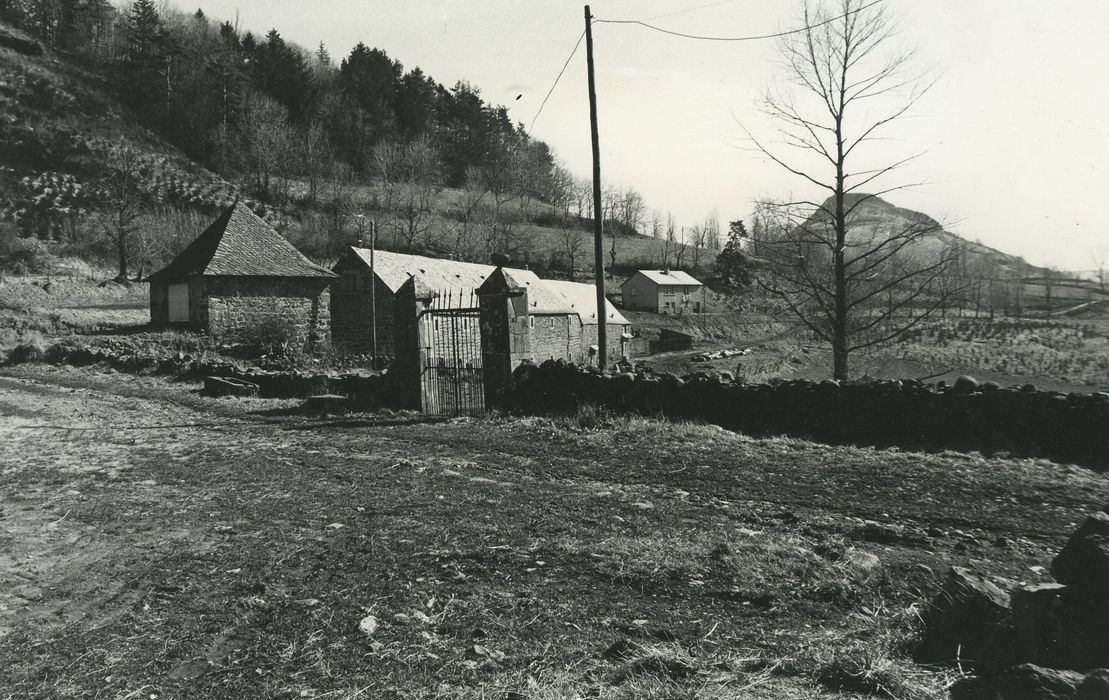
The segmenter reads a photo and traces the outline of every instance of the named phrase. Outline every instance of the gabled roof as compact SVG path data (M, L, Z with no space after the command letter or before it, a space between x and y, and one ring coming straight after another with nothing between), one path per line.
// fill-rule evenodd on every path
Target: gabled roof
M559 294L581 318L583 325L597 325L596 310L596 286L588 284L557 280L545 280L543 284ZM629 321L606 299L605 303L607 324L615 324L628 325Z
M513 286L526 289L528 294L528 312L536 314L572 314L577 313L569 301L552 288L551 281L541 279L532 271L502 268L506 278Z
M642 275L659 286L681 286L700 285L703 284L687 273L679 270L638 270L637 273Z
M193 275L318 278L331 278L337 276L325 268L311 262L282 236L242 204L236 203L229 208L165 267L149 276L149 280L165 280L184 279Z
M417 277L429 290L440 291L478 288L496 268L491 265L486 265L407 254L376 250L373 257L374 273L394 294L410 277ZM370 263L370 250L366 248L351 247L352 252L369 267Z
M373 261L375 274L394 294L411 278L418 280L422 288L438 294L440 299L454 307L459 304L468 305L470 294L482 286L498 268L494 266L376 250ZM501 268L503 279L508 286L528 290L529 314L577 314L584 325L597 325L595 287L587 284L540 279L533 271L510 268ZM621 324L630 323L606 300L608 323ZM369 268L370 262L370 249L352 247L351 251Z

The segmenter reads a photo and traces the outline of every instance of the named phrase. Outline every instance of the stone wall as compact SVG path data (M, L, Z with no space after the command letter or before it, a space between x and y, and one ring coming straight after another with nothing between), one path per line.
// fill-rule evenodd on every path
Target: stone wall
M1109 394L1064 394L1027 388L1009 389L963 377L952 386L928 385L915 380L842 383L829 380L815 382L798 380L749 385L732 381L729 373L691 375L683 378L645 373L603 374L576 366L550 362L537 366L518 367L506 405L523 411L572 410L585 403L598 404L620 411L705 421L752 435L789 435L834 444L894 446L906 449L999 452L1075 463L1101 470L1109 469Z
M576 345L572 340L571 333L581 325L578 316L567 314L555 314L545 315L529 314L528 319L532 361L540 362L550 359L562 359L579 362L583 359L580 338L580 332L572 334L578 337Z
M376 305L377 346L378 356L391 357L395 355L394 324L395 294L364 267L348 267L338 266L334 269L342 276L332 286L330 300L332 339L337 348L350 353L371 353L373 344L372 332L375 316L372 310L370 287L373 280Z
M609 323L607 327L607 350L608 358L607 365L611 365L628 356L629 352L628 341L621 336L625 333L630 333L630 325L615 324ZM598 325L585 325L583 329L581 346L585 348L598 344Z
M249 342L265 329L267 324L277 324L288 339L291 347L308 350L326 346L330 341L330 328L329 279L304 278L206 277L203 281L203 296L207 305L196 304L193 310L206 316L206 326L209 334L216 338L233 342Z
M163 326L168 324L168 285L157 282L153 282L149 284L150 304L150 320L152 325L159 326Z

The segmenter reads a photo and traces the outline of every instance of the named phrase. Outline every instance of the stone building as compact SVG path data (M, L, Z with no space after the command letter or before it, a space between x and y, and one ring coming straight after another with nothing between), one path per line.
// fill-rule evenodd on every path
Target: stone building
M623 305L627 309L643 310L661 314L700 313L705 310L705 292L703 284L684 271L664 269L660 270L638 270L621 286Z
M332 340L336 346L349 352L370 353L374 326L379 355L397 357L408 349L408 342L397 340L398 328L408 328L416 315L435 301L435 308L478 308L478 290L498 268L493 266L375 250L373 257L373 275L370 271L371 257L369 249L351 247L332 268L340 276L331 294ZM590 347L597 344L596 298L593 285L540 279L532 271L503 268L517 286L527 291L527 312L532 360L563 359L577 362L590 361ZM611 304L606 301L609 327L609 360L614 363L627 355L630 325ZM401 295L401 289L413 279L419 298L428 300L423 306L414 306Z
M576 314L581 337L580 346L584 355L583 360L589 360L591 351L596 353L599 340L599 324L596 317L596 289L595 285L557 280L545 280L544 284L562 297ZM606 338L609 358L607 364L611 364L630 356L631 324L611 303L606 300Z
M330 330L329 287L336 275L306 258L282 236L242 204L236 203L229 208L164 268L149 276L151 323L156 326L176 325L191 328L231 342L250 340L261 334L284 336L294 348L311 349L329 342Z
M332 289L330 300L332 324L332 342L339 348L348 352L369 353L373 342L372 334L375 327L378 355L390 357L397 356L395 317L398 295L403 285L411 278L418 279L420 287L433 294L460 297L476 306L477 300L473 293L495 268L491 266L376 250L373 254L373 270L371 274L371 250L352 246L344 252L332 269L339 277Z

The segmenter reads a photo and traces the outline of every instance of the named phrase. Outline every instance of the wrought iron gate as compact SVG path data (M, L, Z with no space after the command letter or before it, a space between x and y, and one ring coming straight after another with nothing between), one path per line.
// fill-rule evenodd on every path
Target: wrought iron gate
M484 382L482 363L480 314L472 293L464 306L463 293L458 291L455 295L445 294L436 297L430 307L419 315L421 409L426 415L441 416L483 416L485 412Z

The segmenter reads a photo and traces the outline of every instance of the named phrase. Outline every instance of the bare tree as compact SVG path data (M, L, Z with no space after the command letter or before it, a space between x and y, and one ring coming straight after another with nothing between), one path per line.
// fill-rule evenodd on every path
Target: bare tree
M425 235L431 223L434 204L439 191L438 182L440 165L436 151L430 141L424 136L403 147L403 156L405 180L398 189L396 196L396 210L401 231L407 250L413 250L416 246L417 241Z
M849 375L849 354L890 340L929 315L938 305L932 283L951 260L945 250L930 257L911 254L913 244L938 230L935 222L919 220L894 230L856 225L860 208L875 197L910 185L878 188L879 180L917 156L874 165L863 152L872 141L885 136L885 129L907 113L931 84L911 71L912 53L890 53L893 27L882 0L830 0L832 7L816 6L806 0L802 9L804 31L783 37L781 47L787 81L768 91L764 103L766 112L777 121L783 144L772 148L747 132L761 154L824 194L823 201L794 201L787 204L806 208L805 215L791 224L765 251L772 275L762 277L765 289L781 300L808 329L833 347L833 377L845 380ZM876 313L872 308L877 299L887 300Z
M569 277L573 281L575 274L575 262L583 253L587 241L585 233L580 226L578 219L563 215L559 220L558 238L563 254L567 257Z
M690 229L689 242L692 248L693 259L692 260L692 267L696 269L700 261L701 252L705 246L705 229L699 225L695 225Z
M255 189L263 199L273 199L273 182L275 178L283 180L283 192L287 195L289 169L295 165L295 158L289 157L296 151L294 134L288 123L287 110L272 98L252 92L245 103L240 125L248 165L253 174Z
M118 273L114 281L123 284L130 284L128 269L139 235L139 219L143 212L140 184L145 165L140 154L129 146L117 146L107 153L106 173L100 183L102 205L95 215L100 228L105 237L111 244L117 257Z
M704 239L704 247L709 250L718 251L722 246L719 219L719 213L714 209L706 218L703 225Z
M1109 291L1107 288L1107 262L1109 262L1109 250L1106 246L1102 245L1091 251L1091 257L1095 266L1094 270L1101 292Z
M676 237L676 223L674 218L672 212L668 211L666 217L665 229L663 233L664 242L663 253L663 269L667 269L671 255L675 256L675 262L677 262L678 247Z
M329 168L335 160L334 154L331 150L327 133L322 124L317 120L313 120L304 130L301 136L301 151L304 159L302 164L302 168L308 179L309 190L308 199L314 203L317 199L321 183L326 176Z

